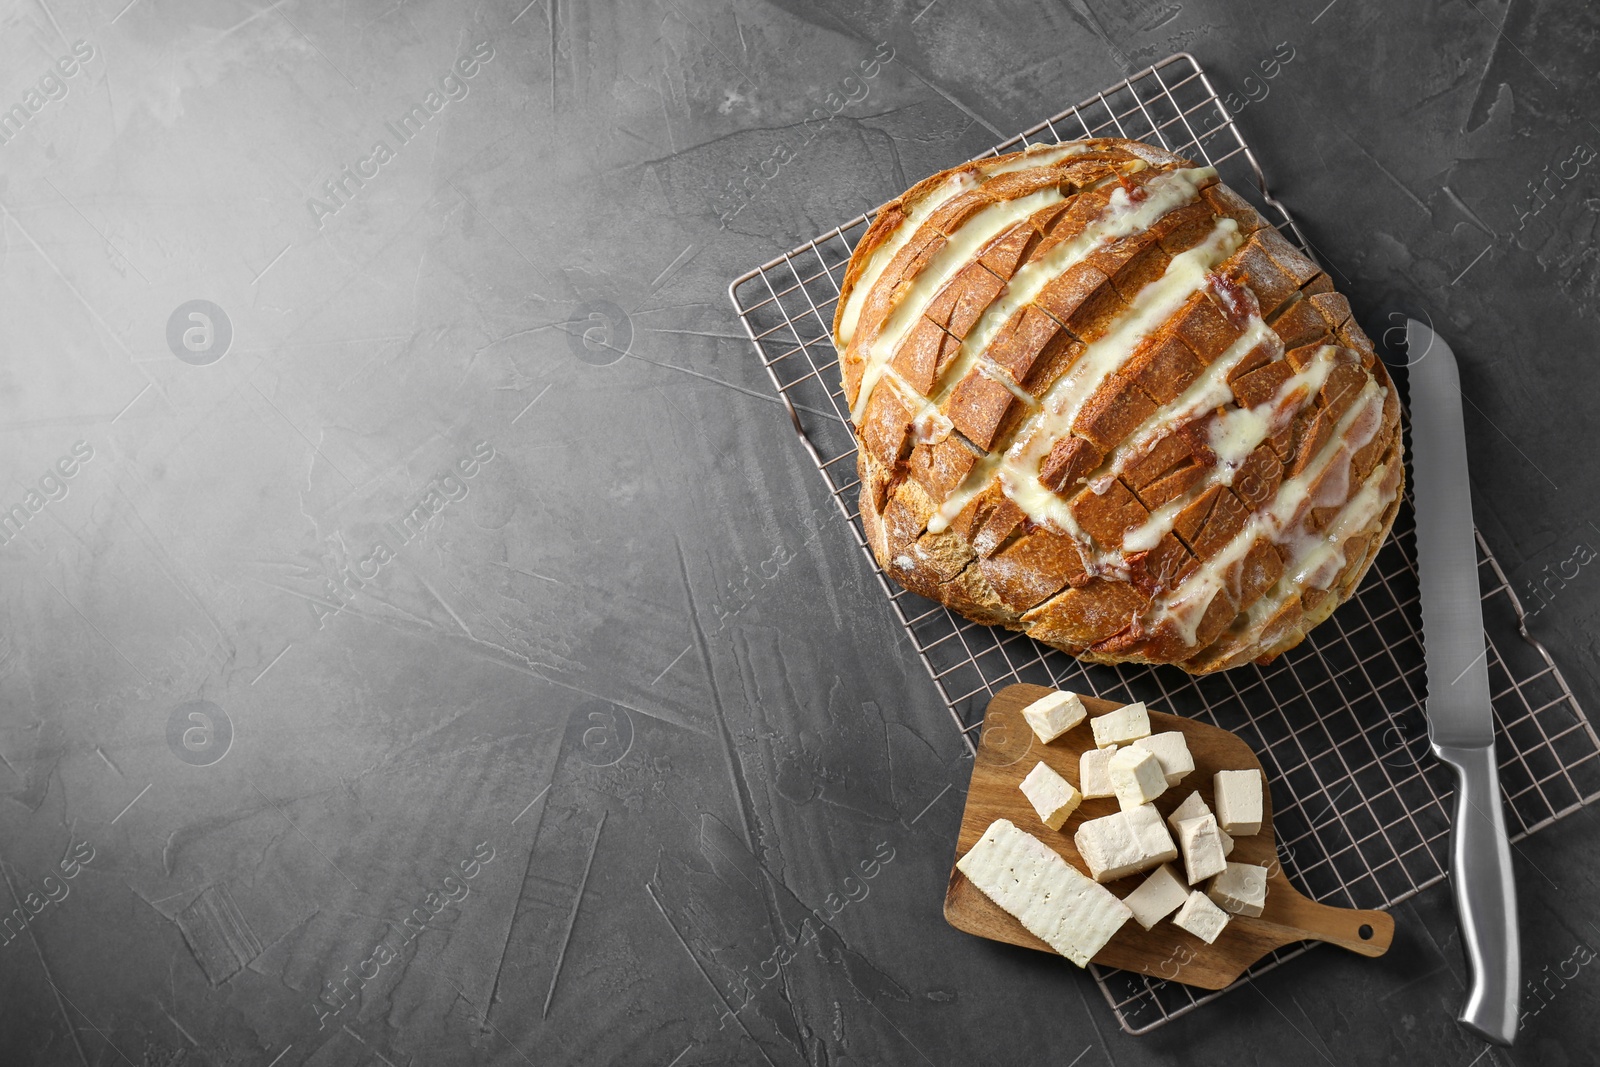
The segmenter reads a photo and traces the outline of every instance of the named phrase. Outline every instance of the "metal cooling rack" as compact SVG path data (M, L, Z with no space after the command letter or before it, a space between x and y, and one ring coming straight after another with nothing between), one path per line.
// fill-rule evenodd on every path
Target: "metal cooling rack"
M831 339L832 315L851 250L872 220L865 214L751 271L730 284L730 297L811 456L970 748L992 693L1017 681L1073 689L1124 701L1142 700L1233 730L1251 744L1269 772L1280 858L1291 878L1316 900L1362 909L1389 908L1446 877L1453 776L1428 751L1414 520L1408 493L1391 535L1356 594L1301 644L1266 667L1248 666L1197 679L1171 667L1086 665L1025 635L973 623L890 582L878 567L862 532L856 505L855 449ZM1547 651L1526 635L1521 605L1480 535L1479 566L1503 795L1514 842L1600 796L1600 742ZM1113 135L1143 140L1217 167L1223 180L1252 201L1303 249L1308 244L1285 208L1269 195L1260 167L1196 60L1181 52L990 149L990 157L1030 144ZM1124 1031L1141 1035L1219 996L1142 973L1090 966ZM1229 990L1308 950L1310 945L1276 951L1257 964Z

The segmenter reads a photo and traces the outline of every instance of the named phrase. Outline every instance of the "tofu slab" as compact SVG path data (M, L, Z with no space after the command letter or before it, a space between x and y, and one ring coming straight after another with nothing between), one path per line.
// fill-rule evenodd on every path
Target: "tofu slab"
M1007 819L993 821L975 846L957 862L957 868L983 893L1061 955L1083 968L1132 915L1131 909L1108 890L1081 874L1045 843L1016 827Z

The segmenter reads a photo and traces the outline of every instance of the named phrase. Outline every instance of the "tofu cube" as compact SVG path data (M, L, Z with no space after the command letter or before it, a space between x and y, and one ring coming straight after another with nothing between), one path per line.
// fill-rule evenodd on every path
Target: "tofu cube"
M1166 731L1133 741L1133 745L1149 751L1159 762L1168 787L1174 786L1195 769L1195 764L1183 733L1179 731Z
M1126 810L1146 804L1160 796L1166 790L1166 782L1160 763L1152 753L1134 745L1117 750L1110 758L1108 768L1112 786L1122 808Z
M1146 861L1145 852L1122 811L1111 815L1082 822L1074 836L1074 842L1091 875L1096 882L1104 883L1144 870L1153 865Z
M1109 761L1118 749L1114 744L1108 748L1089 750L1082 753L1079 766L1081 787L1084 798L1099 798L1115 796L1115 792L1109 772Z
M1195 790L1167 817L1167 822L1176 834L1180 822L1213 813L1205 803L1199 792ZM1234 847L1234 839L1219 827L1218 832L1224 856L1230 854Z
M1185 870L1188 883L1192 885L1222 872L1227 866L1215 817L1211 815L1204 815L1197 818L1180 821L1178 825L1178 842L1184 858Z
M1211 900L1228 912L1255 917L1263 913L1267 890L1267 868L1250 864L1228 863L1225 870L1214 877L1206 893ZM1130 901L1125 901L1134 912L1135 920L1139 919L1139 911Z
M957 867L972 884L1062 956L1083 968L1133 913L1108 890L1085 877L1042 841L1014 826L1009 820L1001 819L991 824L975 846L957 861Z
M1154 805L1143 805L1082 823L1073 840L1096 882L1108 882L1176 859L1179 852Z
M1259 832L1263 816L1262 775L1257 769L1245 770L1228 770L1217 772L1214 779L1214 789L1217 822L1221 828L1233 836L1250 836Z
M1087 713L1078 694L1067 692L1056 692L1030 703L1023 711L1022 715L1040 741L1047 744L1085 720Z
M1180 907L1187 899L1189 890L1169 864L1163 864L1154 871L1131 893L1122 902L1130 909L1133 918L1146 930L1152 929L1154 925Z
M1120 813L1126 822L1136 842L1146 856L1146 867L1178 859L1179 852L1173 838L1165 826L1159 812L1152 803L1125 810Z
M1173 919L1174 924L1209 944L1214 943L1229 921L1229 916L1202 892L1195 890L1190 893Z
M1198 790L1192 792L1167 816L1167 820L1173 831L1177 831L1179 822L1205 815L1212 814L1211 809L1206 804Z
M1115 745L1124 745L1140 738L1149 736L1151 732L1148 715L1145 704L1139 701L1091 719L1091 727L1097 748L1105 748Z
M1052 830L1058 830L1081 802L1082 797L1078 790L1045 763L1038 762L1019 785L1021 790L1033 806L1042 822Z

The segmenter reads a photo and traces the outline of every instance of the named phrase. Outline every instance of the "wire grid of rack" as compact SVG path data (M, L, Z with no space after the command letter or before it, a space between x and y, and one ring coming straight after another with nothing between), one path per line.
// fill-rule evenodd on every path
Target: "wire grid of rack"
M1413 517L1409 492L1391 535L1356 594L1299 646L1267 666L1247 666L1199 679L1167 667L1085 665L1024 635L973 623L890 582L877 565L862 533L857 508L856 452L831 339L832 312L852 249L872 220L865 214L751 271L730 284L729 294L802 439L970 749L992 693L1016 681L1068 688L1126 701L1145 700L1237 732L1256 750L1269 774L1280 857L1288 875L1319 902L1364 909L1391 907L1446 877L1452 775L1429 754L1422 700L1425 688ZM1513 841L1542 828L1600 795L1600 741L1547 652L1526 634L1521 605L1480 535L1479 570L1503 794ZM989 157L1031 144L1110 135L1139 139L1209 164L1303 249L1308 245L1286 209L1270 196L1259 165L1196 60L1180 52L989 150ZM1228 992L1202 992L1151 974L1090 966L1095 980L1127 1033L1143 1034ZM1276 951L1255 965L1230 990L1312 947L1307 945Z

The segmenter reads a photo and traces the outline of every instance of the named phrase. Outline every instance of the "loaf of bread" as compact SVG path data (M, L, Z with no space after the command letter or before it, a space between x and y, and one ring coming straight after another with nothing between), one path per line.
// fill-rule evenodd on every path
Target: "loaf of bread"
M1293 646L1350 595L1371 563L1397 512L1403 476L1398 400L1380 360L1328 277L1209 169L1136 141L1092 138L962 165L924 180L880 210L848 264L833 325L844 389L859 447L860 515L877 560L896 581L977 621L1017 629L1090 662L1171 663L1197 674L1270 658Z

